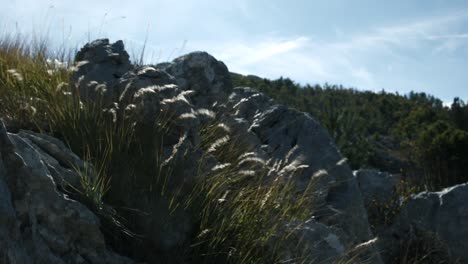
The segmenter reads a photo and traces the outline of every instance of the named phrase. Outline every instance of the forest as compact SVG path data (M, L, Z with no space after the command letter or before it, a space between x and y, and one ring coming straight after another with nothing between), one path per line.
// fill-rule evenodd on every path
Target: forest
M277 102L307 113L319 121L326 128L353 169L366 168L373 168L401 175L420 190L436 191L443 188L468 181L468 105L460 98L454 98L452 104L447 106L439 99L423 92L411 92L407 94L390 93L383 90L379 92L364 91L326 83L322 85L301 85L287 78L271 80L251 75L245 76L231 72L234 86L246 86L255 88L267 94Z

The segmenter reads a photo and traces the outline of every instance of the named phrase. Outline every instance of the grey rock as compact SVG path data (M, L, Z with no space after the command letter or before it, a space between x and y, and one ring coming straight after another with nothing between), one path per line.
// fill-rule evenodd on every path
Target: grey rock
M297 256L298 244L300 249L304 251L304 254L308 254L308 259L313 263L321 264L336 263L347 263L351 264L372 263L379 263L380 255L375 249L375 239L358 245L353 248L347 247L345 242L342 241L342 237L345 236L342 229L320 223L314 219L310 219L305 224L299 223L292 223L288 225L287 230L299 230L292 233L289 237L288 243L285 243L285 248L280 249L284 252L283 259L293 259Z
M422 233L433 233L447 245L448 256L454 259L458 259L463 263L468 262L468 254L467 250L468 246L468 205L466 202L468 198L468 184L460 184L443 190L439 192L423 192L412 196L402 209L400 214L392 227L387 230L382 236L380 247L384 253L383 256L390 261L395 254L399 254L397 245L399 245L401 239L407 239L409 234L414 233L414 229Z
M73 92L80 100L84 101L101 102L105 107L115 101L116 97L118 98L119 94L115 92L113 88L117 83L118 79L125 73L134 67L130 64L128 53L124 49L123 41L118 41L112 44L110 44L108 39L100 39L85 45L77 54L75 58L75 62L74 71L72 77L72 83L74 87Z
M361 191L366 207L374 200L379 203L383 204L393 198L397 186L401 179L401 175L393 174L370 169L362 169L354 172L354 176L355 176Z
M232 84L231 77L227 68L224 63L217 60L206 52L193 52L175 59L172 63L168 64L166 63L157 65L158 67L163 69L176 78L177 83L182 90L192 90L196 93L193 99L194 104L200 107L211 107L213 104L225 101L232 90Z
M311 254L309 258L316 261L313 263L322 263L320 264L331 263L338 258L337 257L345 254L345 244L339 239L343 235L340 229L325 225L311 218L306 224L292 223L288 225L287 230L291 231L299 229L299 231L295 231L291 236L289 242L284 244L291 247L289 248L283 248L284 254L283 259L294 259L297 253L295 247L300 244L303 251L304 249L304 254Z
M111 61L115 62L117 64L129 64L129 54L125 51L123 42L120 40L112 44L110 44L108 39L99 39L87 44L77 53L75 57L75 61L87 61L98 64Z
M362 170L355 171L354 174L363 197L364 205L367 211L369 219L369 222L371 222L372 228L376 235L386 230L392 222L397 214L400 207L402 206L404 199L398 192L398 186L401 182L401 175L388 173L370 169L360 169Z
M10 189L6 181L7 180L6 169L3 163L2 155L0 152L0 230L0 263L32 263L30 258L28 256L26 248L24 246L22 241L15 210L12 202Z
M29 143L32 148L40 154L41 158L44 162L45 166L47 166L54 180L60 187L64 189L71 185L72 186L77 189L81 189L80 182L80 177L77 172L78 171L84 173L82 174L91 176L91 165L83 161L60 141L57 139L45 134L36 133L31 131L20 130L20 131L17 135L19 136Z
M171 84L176 84L175 78L164 71L150 66L142 66L135 69L124 74L118 81L118 83L115 88L116 92L119 96L118 100L121 105L127 105L131 103L136 92L137 92L141 89L156 86L163 86Z
M77 62L77 70L74 75L78 88L82 88L93 95L81 94L91 101L103 100L106 113L111 113L114 121L131 120L138 132L148 128L157 134L164 130L164 139L155 144L157 149L147 150L152 152L156 151L161 154L154 159L160 168L161 177L168 177L165 188L166 193L179 193L183 197L193 189L194 177L198 175L198 161L202 154L194 149L200 142L198 131L201 125L212 120L215 116L210 110L194 106L192 98L195 93L191 88L196 88L199 92L204 91L203 97L211 98L215 89L219 89L218 95L222 94L222 90L228 82L219 77L229 74L225 66L207 54L194 55L168 64L168 68L148 65L135 67L129 64L128 57L119 41L114 44L109 44L108 40L98 40L85 46L77 55ZM124 216L130 221L135 232L145 235L144 241L129 251L149 249L141 254L150 259L164 259L164 255L170 255L177 251L180 246L187 242L195 225L194 218L183 209L169 210L172 197L160 194L150 188L154 175L148 175L147 171L141 170L137 173L123 160L120 165L112 172L112 189L108 196L121 208L132 208L136 210L123 212ZM156 135L144 132L140 137L153 137L147 141L149 147ZM183 77L195 85L190 86L185 83L183 89L179 86ZM129 183L128 178L135 178L139 184ZM180 74L174 77L165 70ZM151 251L157 252L158 256L153 256ZM176 68L187 72L177 72ZM198 74L200 70L204 73Z
M61 187L55 180L63 181L62 172L70 169L60 164L73 163L80 165L80 161L68 151L60 151L65 147L61 143L54 139L28 132L22 132L18 134L8 134L4 126L0 121L0 252L0 262L5 263L133 263L133 261L118 255L108 248L101 232L99 219L85 206L71 199L67 195L60 191ZM55 169L55 177L51 171Z
M251 121L257 113L260 113L273 104L272 99L254 89L247 87L236 87L233 92L229 97L228 104L229 109L232 109L232 114L238 118L242 118Z
M259 141L251 140L252 144L260 144L260 146L252 146L253 149L260 149L260 153L275 170L269 171L278 175L294 175L298 191L304 191L310 182L314 181L316 193L315 199L319 209L316 210L314 222L327 228L340 230L339 237L340 244L343 248L342 252L348 252L360 244L373 239L367 219L367 215L357 183L350 168L336 147L333 141L324 128L317 123L310 115L289 109L283 106L275 105L264 95L248 88L236 88L229 98L226 111L236 118L245 120L249 125L248 131L254 134ZM369 259L370 263L382 263L376 248L372 244L366 253L361 257ZM322 237L323 229L306 228L302 231L307 237L314 238ZM342 256L332 249L315 259L315 261L331 261L327 256L335 256L335 260ZM314 245L329 242L323 241L310 240L310 247L319 250ZM312 232L318 232L315 236Z

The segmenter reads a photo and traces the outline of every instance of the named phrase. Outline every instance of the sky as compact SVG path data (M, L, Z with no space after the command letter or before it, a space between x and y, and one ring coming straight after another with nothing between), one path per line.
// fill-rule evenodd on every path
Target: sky
M37 35L48 36L52 46L64 45L78 48L90 40L106 37L112 41L123 40L130 55L138 58L145 43L145 63L156 63L168 61L192 51L206 51L225 63L230 71L274 79L284 76L302 84L338 84L363 90L397 92L404 95L410 91L424 92L434 95L449 104L455 96L468 101L468 0L400 0L386 1L364 0L237 0L233 1L211 0L135 0L131 1L81 0L0 0L0 32L28 36Z

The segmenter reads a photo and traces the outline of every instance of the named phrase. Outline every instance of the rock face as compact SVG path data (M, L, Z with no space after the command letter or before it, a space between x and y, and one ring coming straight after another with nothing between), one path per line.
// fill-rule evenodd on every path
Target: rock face
M128 58L119 41L110 45L108 40L98 40L86 45L78 54L75 71L73 77L74 85L82 100L96 102L97 98L104 102L103 106L116 120L129 119L136 122L136 127L155 127L168 120L171 124L171 129L166 131L164 140L156 144L161 155L157 157L161 174L171 174L166 193L179 193L182 198L194 188L195 178L198 174L199 161L202 154L196 147L200 142L199 134L200 126L214 118L215 114L206 108L228 97L225 93L232 89L230 76L226 66L208 54L203 52L193 53L175 60L171 63L134 67L128 62ZM146 259L157 259L166 263L183 261L173 257L188 242L194 231L195 223L194 218L183 209L169 210L172 198L161 195L155 195L155 191L147 190L153 176L141 171L132 176L131 168L122 161L122 166L114 171L112 176L114 188L108 196L120 207L131 208L143 213L137 214L130 212L124 215L137 233L144 234L145 238L136 248L144 252L129 252L129 254L146 255ZM139 184L121 184L131 177L136 177ZM95 87L105 86L105 93ZM148 146L152 139L148 138ZM150 137L155 135L144 135Z
M0 121L0 263L135 263L114 253L107 247L103 236L100 230L100 221L89 209L80 203L71 199L61 191L64 184L68 183L73 185L79 183L79 176L70 168L83 168L84 164L78 157L65 148L61 142L47 136L24 131L17 134L7 133L4 125Z
M407 203L402 209L400 214L392 227L383 234L380 247L386 260L389 264L393 256L400 253L398 251L399 239L415 239L415 233L424 234L432 233L441 241L446 251L445 253L454 260L459 260L459 263L468 263L468 254L467 250L468 244L468 205L466 202L468 198L468 184L463 184L445 189L439 192L423 192L411 197ZM441 251L440 247L436 249Z
M364 205L367 211L368 218L374 233L374 235L378 235L381 231L386 229L392 222L402 204L403 199L397 191L399 185L401 181L401 176L397 175L370 169L362 169L354 172L354 175L357 181L363 197Z
M407 261L420 262L422 257L433 263L464 263L468 261L468 255L466 251L468 244L468 230L466 230L467 223L468 205L464 202L468 197L468 184L462 184L436 192L423 192L412 196L402 205L403 198L395 191L401 179L400 175L395 175L375 170L364 169L353 172L361 190L365 205L370 219L374 217L382 217L383 210L396 210L391 212L392 219L385 223L369 220L374 224L375 235L379 237L378 244L379 251L385 263L399 263L403 256L407 255Z
M375 170L367 169L363 169L354 172L354 176L355 176L359 186L366 205L370 205L370 203L374 200L379 203L384 203L390 200L394 194L397 185L401 179L400 175L396 175L388 173Z
M249 88L235 88L229 99L227 112L237 119L243 119L249 126L248 131L255 136L257 145L253 149L259 149L261 156L266 158L272 166L277 165L275 173L286 176L301 167L305 166L297 175L297 190L304 190L311 180L315 182L314 188L317 192L316 202L319 206L314 218L301 228L297 235L307 237L313 252L309 259L320 263L329 263L332 259L336 259L347 254L358 244L363 243L372 239L366 213L358 186L348 165L337 149L328 133L309 115L275 104L264 95ZM380 263L379 255L371 245L366 249L362 249L362 257L371 263Z

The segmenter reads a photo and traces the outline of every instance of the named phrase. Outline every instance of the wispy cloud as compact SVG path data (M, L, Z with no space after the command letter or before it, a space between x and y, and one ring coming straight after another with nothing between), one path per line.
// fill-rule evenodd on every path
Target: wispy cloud
M345 43L337 43L341 48L354 50L361 49L388 47L390 45L407 48L418 47L421 41L457 38L466 38L468 33L456 34L451 34L450 30L457 25L464 22L468 19L468 13L460 13L443 16L427 18L411 22L401 23L394 25L377 27L367 32L353 36Z
M230 69L237 72L247 74L257 74L265 77L276 78L280 76L285 76L294 77L295 74L303 75L308 75L313 77L320 76L322 79L328 77L324 66L318 58L314 58L315 54L306 52L314 43L307 37L303 36L287 38L281 37L275 37L269 36L247 39L241 39L231 40L224 42L217 42L216 45L211 45L205 41L192 42L188 44L188 49L206 49L220 59L226 62Z
M227 44L223 45L224 52L220 55L227 59L242 59L242 64L246 66L258 63L263 63L279 55L287 53L292 53L305 46L306 46L309 41L308 37L298 37L287 40L275 39L270 38L257 40L257 42L253 41L245 42L241 40L237 43Z
M419 63L412 56L423 49L428 51L427 57L432 52L454 51L466 44L468 39L468 33L454 33L460 24L468 21L468 14L462 13L427 18L405 23L397 22L395 24L365 29L360 33L348 36L341 31L339 41L325 41L315 37L305 36L296 36L288 38L284 36L271 36L243 39L230 40L224 43L218 43L214 46L204 42L198 43L197 48L208 47L212 53L227 63L233 71L257 74L268 77L288 76L303 83L310 82L333 82L342 83L366 89L379 89L383 87L381 76L383 71L390 75L408 62Z
M352 27L353 31L339 19L330 22L331 34L326 35L327 25L310 29L294 23L308 23L323 22L317 12L317 19L306 17L289 21L283 6L279 2L262 0L255 1L241 0L227 3L214 0L190 1L156 0L136 0L115 5L111 1L82 0L79 5L72 5L70 1L48 0L44 2L32 0L11 0L11 4L0 10L0 22L29 27L45 24L45 28L61 43L63 36L67 36L70 28L70 42L80 46L90 38L104 37L126 40L127 50L138 53L144 44L146 29L150 28L146 49L147 59L156 62L167 60L194 50L206 50L225 62L232 71L274 78L287 76L302 83L338 83L365 89L378 89L391 86L399 88L404 85L414 90L427 83L425 76L418 79L409 75L422 71L412 69L428 67L425 63L442 64L441 59L458 57L468 50L468 12L455 11L430 17L417 18L419 11L410 19L404 17L386 18L375 22L382 24L369 25L368 20L359 26ZM269 17L265 14L285 15L281 17ZM289 30L285 25L299 28Z

